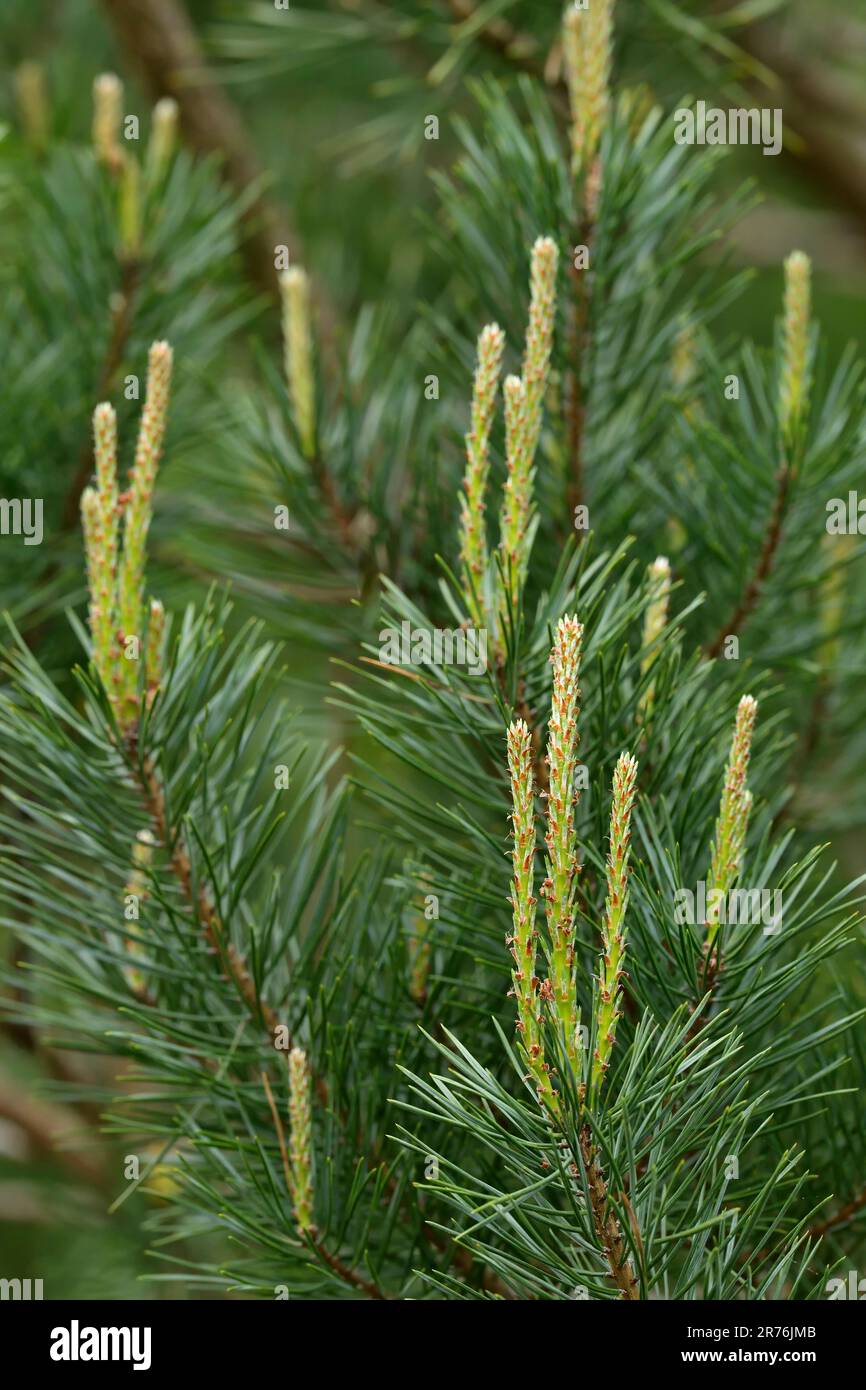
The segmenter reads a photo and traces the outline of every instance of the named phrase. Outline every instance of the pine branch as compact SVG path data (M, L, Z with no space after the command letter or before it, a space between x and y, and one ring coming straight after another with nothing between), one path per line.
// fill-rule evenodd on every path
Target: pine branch
M271 1043L279 1024L277 1015L259 992L243 958L231 942L226 942L222 925L204 881L194 892L191 862L179 831L168 827L164 795L151 759L138 759L134 734L130 739L129 750L132 769L158 842L169 851L171 868L211 951L219 957L254 1020L262 1024ZM375 1298L387 1297L380 1291L372 1292L376 1287L345 1264L319 1241L313 1238L312 1243L318 1254L344 1281ZM421 1228L426 1240L441 1253L449 1253L457 1269L466 1275L472 1263L471 1256L464 1250L449 1251L450 1244L434 1226L425 1221ZM318 1103L327 1111L331 1104L330 1091L326 1079L315 1071L312 1078ZM494 1279L491 1285L505 1296L506 1288ZM387 1190L393 1193L395 1186L394 1178L388 1178ZM277 1116L277 1133L281 1138L281 1152L285 1146ZM269 1101L273 1102L267 1080L263 1077ZM287 1066L291 1054L285 1053Z
M769 672L778 659L803 726L816 669L831 669L821 559L799 570L809 537L797 524L825 488L854 478L861 458L863 390L851 357L812 391L807 265L790 260L781 355L744 348L743 407L729 414L691 368L719 360L705 327L709 298L691 268L707 244L715 153L674 149L662 110L609 92L610 6L599 0L590 29L570 10L561 51L565 82L518 80L516 106L497 83L477 84L487 134L463 127L464 160L442 196L450 298L466 308L465 326L443 309L382 376L394 335L361 316L337 389L319 379L306 273L295 265L284 280L286 368L262 352L271 398L239 401L256 467L276 460L305 533L295 562L351 571L369 596L377 568L410 573L410 597L384 579L382 625L411 635L411 656L370 645L336 701L378 748L354 747L373 811L364 825L329 788L334 756L303 758L301 794L281 798L303 755L283 748L284 711L265 712L278 675L269 648L187 609L178 641L162 643L162 606L146 614L144 551L159 440L147 405L131 503L116 486L114 410L97 411L96 484L83 494L90 601L90 662L67 697L14 637L8 688L0 689L4 856L0 912L27 943L32 986L9 1010L109 1058L135 1059L134 1088L99 1087L111 1127L183 1144L183 1169L161 1227L175 1241L220 1226L245 1251L234 1271L216 1250L211 1277L261 1295L275 1274L303 1297L322 1291L383 1301L415 1296L565 1298L577 1283L601 1300L795 1297L814 1290L816 1240L846 1226L859 1238L866 1193L827 1215L819 1191L849 1194L862 1156L843 1141L857 1105L833 1078L863 1079L859 992L834 970L833 953L854 948L861 887L837 888L817 849L771 829L792 744ZM735 668L697 650L700 590L757 634L753 690L770 701L752 774L765 792L749 825L749 877L785 893L784 933L725 932L713 908L702 941L670 904L694 874L724 893L739 883L752 795L746 784L750 706L739 716L720 803L715 747L741 688ZM374 38L445 47L436 75L452 94L478 40L509 62L541 64L540 42L521 56L505 7L447 0L457 32L420 0L367 14L303 11L288 24L257 10L262 57L277 27L309 52L354 40L380 72ZM465 373L476 328L494 312L505 328L482 335L467 449L459 570L448 547L464 422L450 381L433 425L418 423L418 367L452 357ZM90 191L92 239L107 247L115 226L106 168L125 173L110 81L93 159L43 187L47 226L66 186ZM505 339L520 342L524 252L541 228L550 276L540 285L537 242L523 375L508 378L504 435L493 419ZM563 335L554 335L553 269L575 235L593 251L592 276L576 280ZM558 548L563 494L578 498L586 481L609 552L588 538ZM674 496L671 556L693 598L669 616L671 564L653 557ZM197 166L182 150L170 168L177 225L190 215ZM501 547L484 531L485 485L508 472ZM124 603L115 602L118 528L134 512ZM535 859L545 813L545 920L536 938ZM118 664L115 612L126 634L146 637L143 663ZM268 604L287 582L276 546L271 573L247 575ZM401 1130L402 1164L387 1149L394 1103L424 1132ZM491 658L470 659L466 616L493 635ZM125 338L156 308L142 273ZM572 107L571 168L553 112L565 93ZM420 881L436 900L436 914L410 937ZM581 738L592 782L577 781L578 657L582 660ZM823 604L790 651L783 648L816 589ZM292 1028L286 1080L273 1045L284 1014ZM860 718L857 698L831 724L850 735ZM635 734L644 770L632 834ZM327 640L350 638L355 627L336 611ZM778 622L780 595L793 574L791 622ZM112 258L93 258L94 284L110 285ZM504 854L504 809L510 787L514 842ZM209 212L230 228L234 209L219 195ZM433 553L445 555L439 587L424 570ZM860 669L856 635L840 665ZM157 0L152 13L176 18L175 0ZM609 804L606 772L620 755Z

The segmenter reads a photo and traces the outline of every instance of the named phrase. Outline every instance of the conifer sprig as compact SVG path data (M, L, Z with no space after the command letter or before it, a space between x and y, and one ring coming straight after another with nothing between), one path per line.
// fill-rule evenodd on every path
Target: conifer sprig
M577 795L575 780L580 689L578 685L583 635L583 627L574 616L560 619L550 660L553 667L552 699L548 734L547 757L549 775L546 879L542 891L545 901L549 950L549 985L562 1033L565 1051L573 1067L577 1060L578 1011L574 977L574 896L578 862L574 811Z
M617 1021L620 1015L618 1007L626 944L625 919L628 900L628 876L631 817L636 785L637 762L629 753L622 753L614 770L610 829L610 845L607 863L607 893L602 930L602 953L599 970L596 1039L592 1070L592 1095L597 1099L603 1085L615 1039Z
M142 922L140 904L147 894L147 873L151 863L156 842L149 829L142 829L137 834L132 853L133 864L125 890L125 898L132 901L134 912L129 919L136 922L140 931ZM126 937L125 948L128 956L137 963L125 967L125 972L131 988L137 997L142 998L147 995L147 982L142 968L145 958L145 950L140 940L133 937Z
M811 297L811 262L803 252L793 251L785 261L785 277L782 364L780 384L779 411L781 429L785 442L790 442L793 432L804 417L808 404L808 363Z
M100 505L106 530L113 539L112 549L116 552L117 534L119 524L117 474L117 423L115 409L108 403L102 403L95 408L93 420L95 468Z
M144 646L144 598L146 543L152 512L154 484L166 427L173 352L166 342L156 342L150 349L146 395L129 489L121 496L117 484L117 435L115 410L105 402L95 408L93 420L95 447L96 487L87 487L82 494L81 511L90 598L90 622L94 662L122 725L127 726L137 717L137 664ZM151 602L146 655L146 676L149 687L158 684L165 615L161 603ZM119 517L123 511L123 551L118 560Z
M154 692L162 680L162 660L165 635L165 609L162 601L153 597L150 601L145 657L146 661L146 679L148 693Z
M103 513L98 492L93 487L86 487L81 496L81 516L86 568L90 598L89 607L89 624L91 632L93 659L104 685L108 688L112 666L114 643L112 612L114 600L114 582L109 563L109 555L105 532Z
M549 236L541 236L534 242L531 256L529 313L522 367L522 376L525 392L525 444L529 462L533 461L541 432L542 408L547 388L555 322L556 298L556 282L559 259L559 254L555 241Z
M299 1231L304 1234L314 1231L310 1075L306 1054L300 1047L293 1047L289 1054L290 1172L295 1220Z
M154 486L166 428L172 369L172 350L167 342L155 342L149 352L146 394L124 513L123 549L118 578L118 608L121 639L126 645L134 637L142 647L144 639L144 593L147 537L152 516ZM127 660L122 664L124 700L122 717L126 723L136 715L136 662Z
M647 677L658 656L658 641L666 626L670 591L671 573L669 560L664 556L660 556L648 566L647 572L651 598L645 613L642 640L641 676ZM650 679L641 696L638 713L639 720L643 722L651 715L655 696L655 681Z
M119 172L123 163L123 153L120 143L122 113L123 85L114 73L104 73L95 78L93 86L93 107L92 138L96 158L115 174Z
M565 10L563 33L563 53L571 110L571 140L574 166L578 170L589 170L596 156L603 131L607 122L610 103L610 79L613 19L613 0L578 0Z
M495 410L499 376L505 344L505 334L497 324L490 324L483 329L478 339L471 414L471 427L465 438L467 460L461 502L460 535L460 557L467 581L466 596L473 618L480 626L483 622L483 592L488 566L488 550L485 526L485 501L489 472L489 436Z
M757 711L757 701L750 695L744 695L739 702L726 770L724 784L712 847L710 875L707 892L707 953L711 955L719 931L720 915L720 896L711 899L711 894L727 896L741 870L743 849L752 803L752 795L746 785L753 730Z
M86 560L91 598L90 616L94 661L104 683L108 685L117 644L115 631L118 516L117 464L117 432L115 411L108 403L102 403L95 409L93 421L96 488L87 488L82 494L81 506Z
M316 417L312 338L310 314L310 286L306 271L298 266L293 266L280 275L283 315L284 361L286 380L290 396L295 424L304 456L309 460L314 458L316 453Z
M556 1103L545 1061L539 1014L538 981L536 974L537 936L535 921L537 900L534 895L535 842L536 838L534 800L533 755L531 732L523 719L510 724L507 741L512 805L512 931L510 946L514 962L512 991L517 1001L517 1027L527 1065L536 1083L539 1099L555 1110Z
M532 248L530 283L530 305L521 377L509 376L505 381L506 445L507 474L500 517L500 550L506 591L502 597L502 617L504 623L509 607L516 612L529 561L529 535L533 504L533 465L541 431L542 409L548 382L556 312L556 279L559 255L555 242L549 237L538 237Z
M507 472L500 518L500 551L503 567L503 592L501 598L501 615L504 622L508 609L508 595L512 605L516 604L521 585L520 577L525 527L531 515L532 498L531 479L531 466L528 462L525 428L526 393L523 379L511 373L504 382L506 456Z
M154 184L160 180L172 159L177 141L179 108L177 103L172 97L164 97L157 101L153 108L149 141L146 158L146 167L148 179Z

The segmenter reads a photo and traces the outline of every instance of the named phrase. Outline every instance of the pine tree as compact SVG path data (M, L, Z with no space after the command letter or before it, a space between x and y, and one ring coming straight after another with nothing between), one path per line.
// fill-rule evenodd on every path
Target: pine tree
M3 923L22 945L3 1012L54 1049L98 1055L110 1065L58 1093L93 1111L135 1164L111 1188L117 1210L141 1189L155 1199L144 1222L167 1284L264 1298L709 1300L823 1298L833 1266L862 1257L864 1027L861 880L845 884L822 836L862 820L858 543L825 529L827 498L847 497L863 455L866 378L853 348L834 365L812 308L810 259L795 248L779 268L779 318L771 351L715 335L716 316L745 289L704 258L745 202L713 196L725 148L676 145L665 99L618 75L636 18L613 0L570 5L560 17L513 4L489 19L464 0L447 5L455 31L410 0L389 9L256 16L220 32L226 62L287 26L306 43L373 42L392 79L407 32L460 107L422 235L449 271L435 300L411 325L370 309L334 332L322 273L275 248L271 306L244 287L237 257L245 202L226 192L218 165L176 148L177 108L165 97L153 109L144 157L128 152L119 79L96 73L88 147L55 143L37 73L19 76L27 177L11 202L27 243L57 248L24 275L3 328L18 379L3 426L10 478L31 479L38 458L58 546L10 578L0 725ZM352 741L348 752L306 730L284 670L305 645L339 658L327 706ZM221 346L257 313L264 322L249 388L220 401ZM428 115L407 104L360 135L345 156L376 162L398 136L416 152ZM186 513L212 488L189 563L237 590L177 582ZM170 490L171 460L219 420L218 477L196 456ZM67 607L70 635L48 648L43 627ZM684 23L689 7L651 6L652 23ZM57 385L60 408L38 410Z

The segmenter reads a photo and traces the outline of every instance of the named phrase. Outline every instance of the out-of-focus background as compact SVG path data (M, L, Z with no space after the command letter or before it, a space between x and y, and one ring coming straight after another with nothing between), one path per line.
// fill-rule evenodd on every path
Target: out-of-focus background
M438 181L457 157L455 122L477 122L477 83L490 73L511 82L532 73L562 102L558 0L297 0L284 7L266 0L4 0L0 22L0 343L0 482L5 496L23 494L22 478L37 478L54 511L32 575L2 561L3 603L46 665L63 672L75 651L63 610L84 598L74 511L67 507L99 388L105 344L92 339L89 314L110 316L112 282L94 232L99 212L75 170L90 139L92 80L113 71L124 81L123 109L147 123L153 99L169 90L179 97L189 154L207 160L178 215L187 232L162 225L162 266L143 301L140 345L170 330L184 367L153 537L152 586L171 607L231 580L241 616L255 613L292 644L286 682L311 730L344 740L352 736L322 697L334 657L353 656L352 636L324 638L304 608L302 576L294 575L290 597L272 539L234 505L249 470L249 490L279 501L239 449L225 409L244 401L255 418L264 358L279 363L279 309L273 293L270 247L283 240L314 275L323 348L340 354L371 305L395 359L424 307L448 304L455 269L431 241ZM756 268L749 292L721 315L717 333L769 342L779 305L782 259L795 245L810 253L815 269L815 308L835 358L866 323L866 0L617 0L618 83L628 83L671 108L687 99L782 108L787 140L778 159L744 147L725 162L714 194L722 204L745 179L753 183L754 204L727 236L730 265ZM184 1297L184 1282L140 1283L160 1262L144 1254L160 1197L137 1194L107 1214L124 1187L125 1155L75 1088L88 1077L87 1059L71 1058L12 1023L0 1035L0 1277L43 1278L50 1297ZM16 963L9 933L0 926L0 947L10 968ZM858 843L838 846L856 872ZM423 137L429 116L438 118L438 139ZM236 202L250 178L245 221Z

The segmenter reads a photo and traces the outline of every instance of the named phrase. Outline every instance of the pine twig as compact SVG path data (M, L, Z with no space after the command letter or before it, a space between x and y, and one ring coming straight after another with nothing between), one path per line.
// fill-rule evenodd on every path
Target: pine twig
M706 656L711 660L718 657L728 637L738 634L758 603L766 582L772 572L781 540L783 523L793 473L786 459L782 461L776 475L776 491L772 508L758 561L751 577L733 613L719 629L715 637L705 649Z
M348 1266L318 1239L312 1239L313 1247L325 1263L329 1265L342 1280L366 1294L368 1298L387 1301L388 1296L384 1293L373 1283Z
M580 1148L589 1189L593 1220L597 1236L606 1257L611 1275L624 1301L640 1301L639 1285L628 1257L623 1237L616 1214L608 1199L607 1187L590 1131L585 1125L580 1134Z
M279 1026L279 1020L270 1005L260 997L243 958L231 942L225 943L222 925L204 882L199 884L197 893L193 889L191 861L179 833L168 826L164 794L152 762L146 757L137 778L158 842L168 851L171 868L189 905L192 909L208 945L219 957L254 1019L259 1020L270 1034Z
M387 1296L374 1284L344 1262L337 1256L316 1236L308 1233L307 1237L321 1259L339 1276L342 1281L366 1294L370 1298L376 1300L386 1300ZM293 1189L288 1153L283 1126L266 1073L262 1072L261 1077L278 1141L287 1192L291 1201Z
M219 958L254 1020L260 1021L271 1040L279 1024L279 1019L271 1006L261 996L242 956L233 943L225 941L223 927L205 884L199 884L198 892L193 891L191 859L178 832L168 826L164 794L152 762L148 757L139 766L134 755L132 761L133 773L152 823L158 842L168 851L171 868L192 911L208 946ZM330 1104L329 1088L324 1078L317 1073L313 1079L318 1100L326 1109ZM130 744L130 752L135 753L134 735Z

